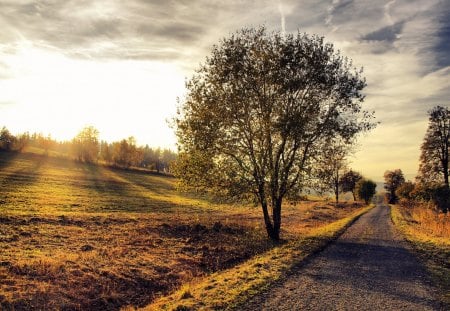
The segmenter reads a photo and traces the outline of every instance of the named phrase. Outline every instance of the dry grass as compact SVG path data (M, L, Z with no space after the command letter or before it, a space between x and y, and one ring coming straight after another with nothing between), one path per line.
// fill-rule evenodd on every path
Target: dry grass
M26 154L0 153L0 309L11 310L48 309L75 310L79 309L100 310L116 310L124 306L137 307L146 306L157 297L169 294L192 281L240 264L252 257L274 249L274 245L267 240L259 207L217 204L199 196L181 194L176 191L173 178L136 171L127 171L77 163L63 159ZM306 202L296 205L284 206L282 236L288 244L302 236L310 235L320 228L346 217L361 208L350 204L337 208L327 202Z
M450 308L450 215L436 212L425 205L417 205L412 207L396 206L392 206L391 211L392 218L397 227L404 233L406 237L412 244L430 271L442 294L441 299L446 306Z
M371 206L364 209L359 209L349 216L329 224L310 231L309 234L273 248L262 254L256 256L233 268L215 273L204 278L194 280L169 296L161 298L145 308L145 310L236 310L254 295L264 290L268 286L284 276L296 265L312 254L324 248L328 243L339 235L356 219L373 207Z

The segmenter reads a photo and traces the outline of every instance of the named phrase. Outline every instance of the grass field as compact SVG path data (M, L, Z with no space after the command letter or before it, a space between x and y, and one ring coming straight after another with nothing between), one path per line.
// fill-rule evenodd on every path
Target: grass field
M411 242L415 249L430 271L436 283L444 294L441 299L450 309L450 215L436 212L422 205L415 206L391 206L391 213L392 218L397 227L404 233L407 239Z
M0 309L26 310L30 309L93 310L115 310L124 307L142 307L192 281L235 266L254 256L274 249L274 245L267 240L259 207L217 204L199 196L182 194L176 191L174 178L141 171L123 170L74 162L69 160L32 154L0 153ZM295 205L286 204L283 213L282 237L288 244L302 236L311 235L319 229L355 213L361 206L348 204L337 208L326 202L310 201Z

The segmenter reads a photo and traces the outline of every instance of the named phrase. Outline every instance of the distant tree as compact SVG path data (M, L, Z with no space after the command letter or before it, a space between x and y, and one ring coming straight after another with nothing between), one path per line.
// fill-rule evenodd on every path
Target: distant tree
M268 235L272 240L279 240L282 202L286 195L298 187L308 175L316 157L323 151L323 141L328 137L350 141L359 133L373 127L372 114L362 111L361 104L365 96L361 92L366 84L360 70L355 70L350 61L335 52L332 44L324 43L323 38L299 33L294 35L277 33L268 34L264 28L254 29L244 29L232 35L213 48L211 55L187 84L187 96L183 101L175 121L182 163L188 170L177 170L181 183L194 187L208 186L222 191L230 196L254 194L261 206Z
M175 162L177 158L177 154L172 151L169 149L165 149L162 151L161 160L161 161L163 165L163 169L166 173L171 171L171 167L174 162Z
M1 129L0 134L0 150L11 151L14 143L16 139L14 135L12 135L8 129L5 126Z
M14 149L20 152L29 144L30 140L30 134L27 132L17 136L14 146Z
M93 162L97 161L99 152L99 140L98 142L99 131L92 126L88 126L83 128L73 140L72 142L74 151L76 158L80 161L89 162Z
M442 183L448 188L449 186L449 159L450 137L450 110L446 107L437 106L429 111L429 122L427 131L423 142L421 146L421 151L419 172L418 181L425 184Z
M339 182L342 192L351 192L353 196L353 200L356 201L356 186L357 182L361 180L363 178L361 174L352 170L350 170L343 174L344 175L340 178Z
M399 169L395 169L397 170L389 171L389 170L384 173L384 178L385 180L384 187L386 191L387 200L389 204L393 204L397 203L398 199L397 194L396 196L396 191L400 185L404 183L405 181L402 171Z
M350 151L348 145L341 141L326 140L324 152L318 155L318 161L316 165L315 173L317 182L316 185L317 190L322 193L330 191L334 192L336 205L339 201L339 194L341 191L339 182L347 164L346 158Z
M362 179L357 182L356 187L356 191L360 199L364 200L366 204L369 204L370 200L372 199L376 192L376 183L370 180L369 180Z
M100 146L100 159L109 164L113 162L113 158L112 149L111 145L107 142L105 141L101 141Z
M396 189L395 193L397 197L404 200L409 201L413 199L413 194L415 187L414 183L411 182L411 181L407 181L403 183Z

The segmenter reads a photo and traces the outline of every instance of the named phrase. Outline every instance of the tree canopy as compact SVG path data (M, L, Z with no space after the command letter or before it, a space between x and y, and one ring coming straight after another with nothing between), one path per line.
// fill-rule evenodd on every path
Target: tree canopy
M357 182L363 178L361 174L352 170L348 170L340 179L339 182L342 192L351 192L353 196L354 202L356 199L356 186Z
M445 184L448 189L449 185L449 159L450 137L450 110L446 107L437 106L429 111L429 122L427 131L423 142L421 146L421 151L419 173L418 180L423 183L427 184L440 183Z
M211 54L186 85L188 91L179 108L179 114L175 120L180 152L180 159L178 173L183 184L195 187L213 187L228 195L240 196L254 194L261 205L268 235L275 240L279 240L282 201L286 194L301 189L311 172L314 160L324 147L327 139L335 137L350 144L357 134L373 127L372 114L362 110L363 95L362 91L366 84L361 71L354 68L351 61L337 53L332 44L324 42L324 38L301 33L293 34L269 33L263 27L256 29L244 29L222 40L219 45L213 47Z
M398 199L398 197L396 193L396 191L405 181L405 179L403 173L401 169L394 169L396 170L389 171L389 170L384 173L384 177L385 181L384 187L386 191L387 200L389 204L393 204L397 203Z
M376 183L370 180L361 179L357 182L356 187L356 191L358 195L359 198L364 200L366 204L369 204L370 200L372 199L376 192Z

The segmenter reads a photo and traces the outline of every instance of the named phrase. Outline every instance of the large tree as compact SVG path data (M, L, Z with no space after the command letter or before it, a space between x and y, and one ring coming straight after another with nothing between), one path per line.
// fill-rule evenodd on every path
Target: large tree
M175 119L180 152L180 158L175 171L183 184L195 187L213 187L228 195L244 195L250 193L255 195L261 206L268 235L271 239L278 240L280 234L282 201L286 194L298 189L311 169L314 157L323 149L326 139L333 136L349 143L359 132L372 128L372 114L362 110L363 95L362 91L366 84L360 70L356 70L348 59L335 52L332 44L324 42L323 38L300 33L294 34L268 33L263 27L256 29L244 29L222 40L219 45L213 47L211 55L186 85L188 91L179 108L179 116Z
M450 110L446 107L437 106L429 111L429 122L427 131L421 149L420 163L418 180L422 183L429 184L440 183L444 184L448 189L449 185L449 158L450 136Z
M400 169L394 169L396 170L389 171L389 170L384 173L384 178L385 180L384 187L386 191L387 200L389 204L393 204L397 203L398 199L398 197L396 193L396 191L405 181L405 179L403 173Z

